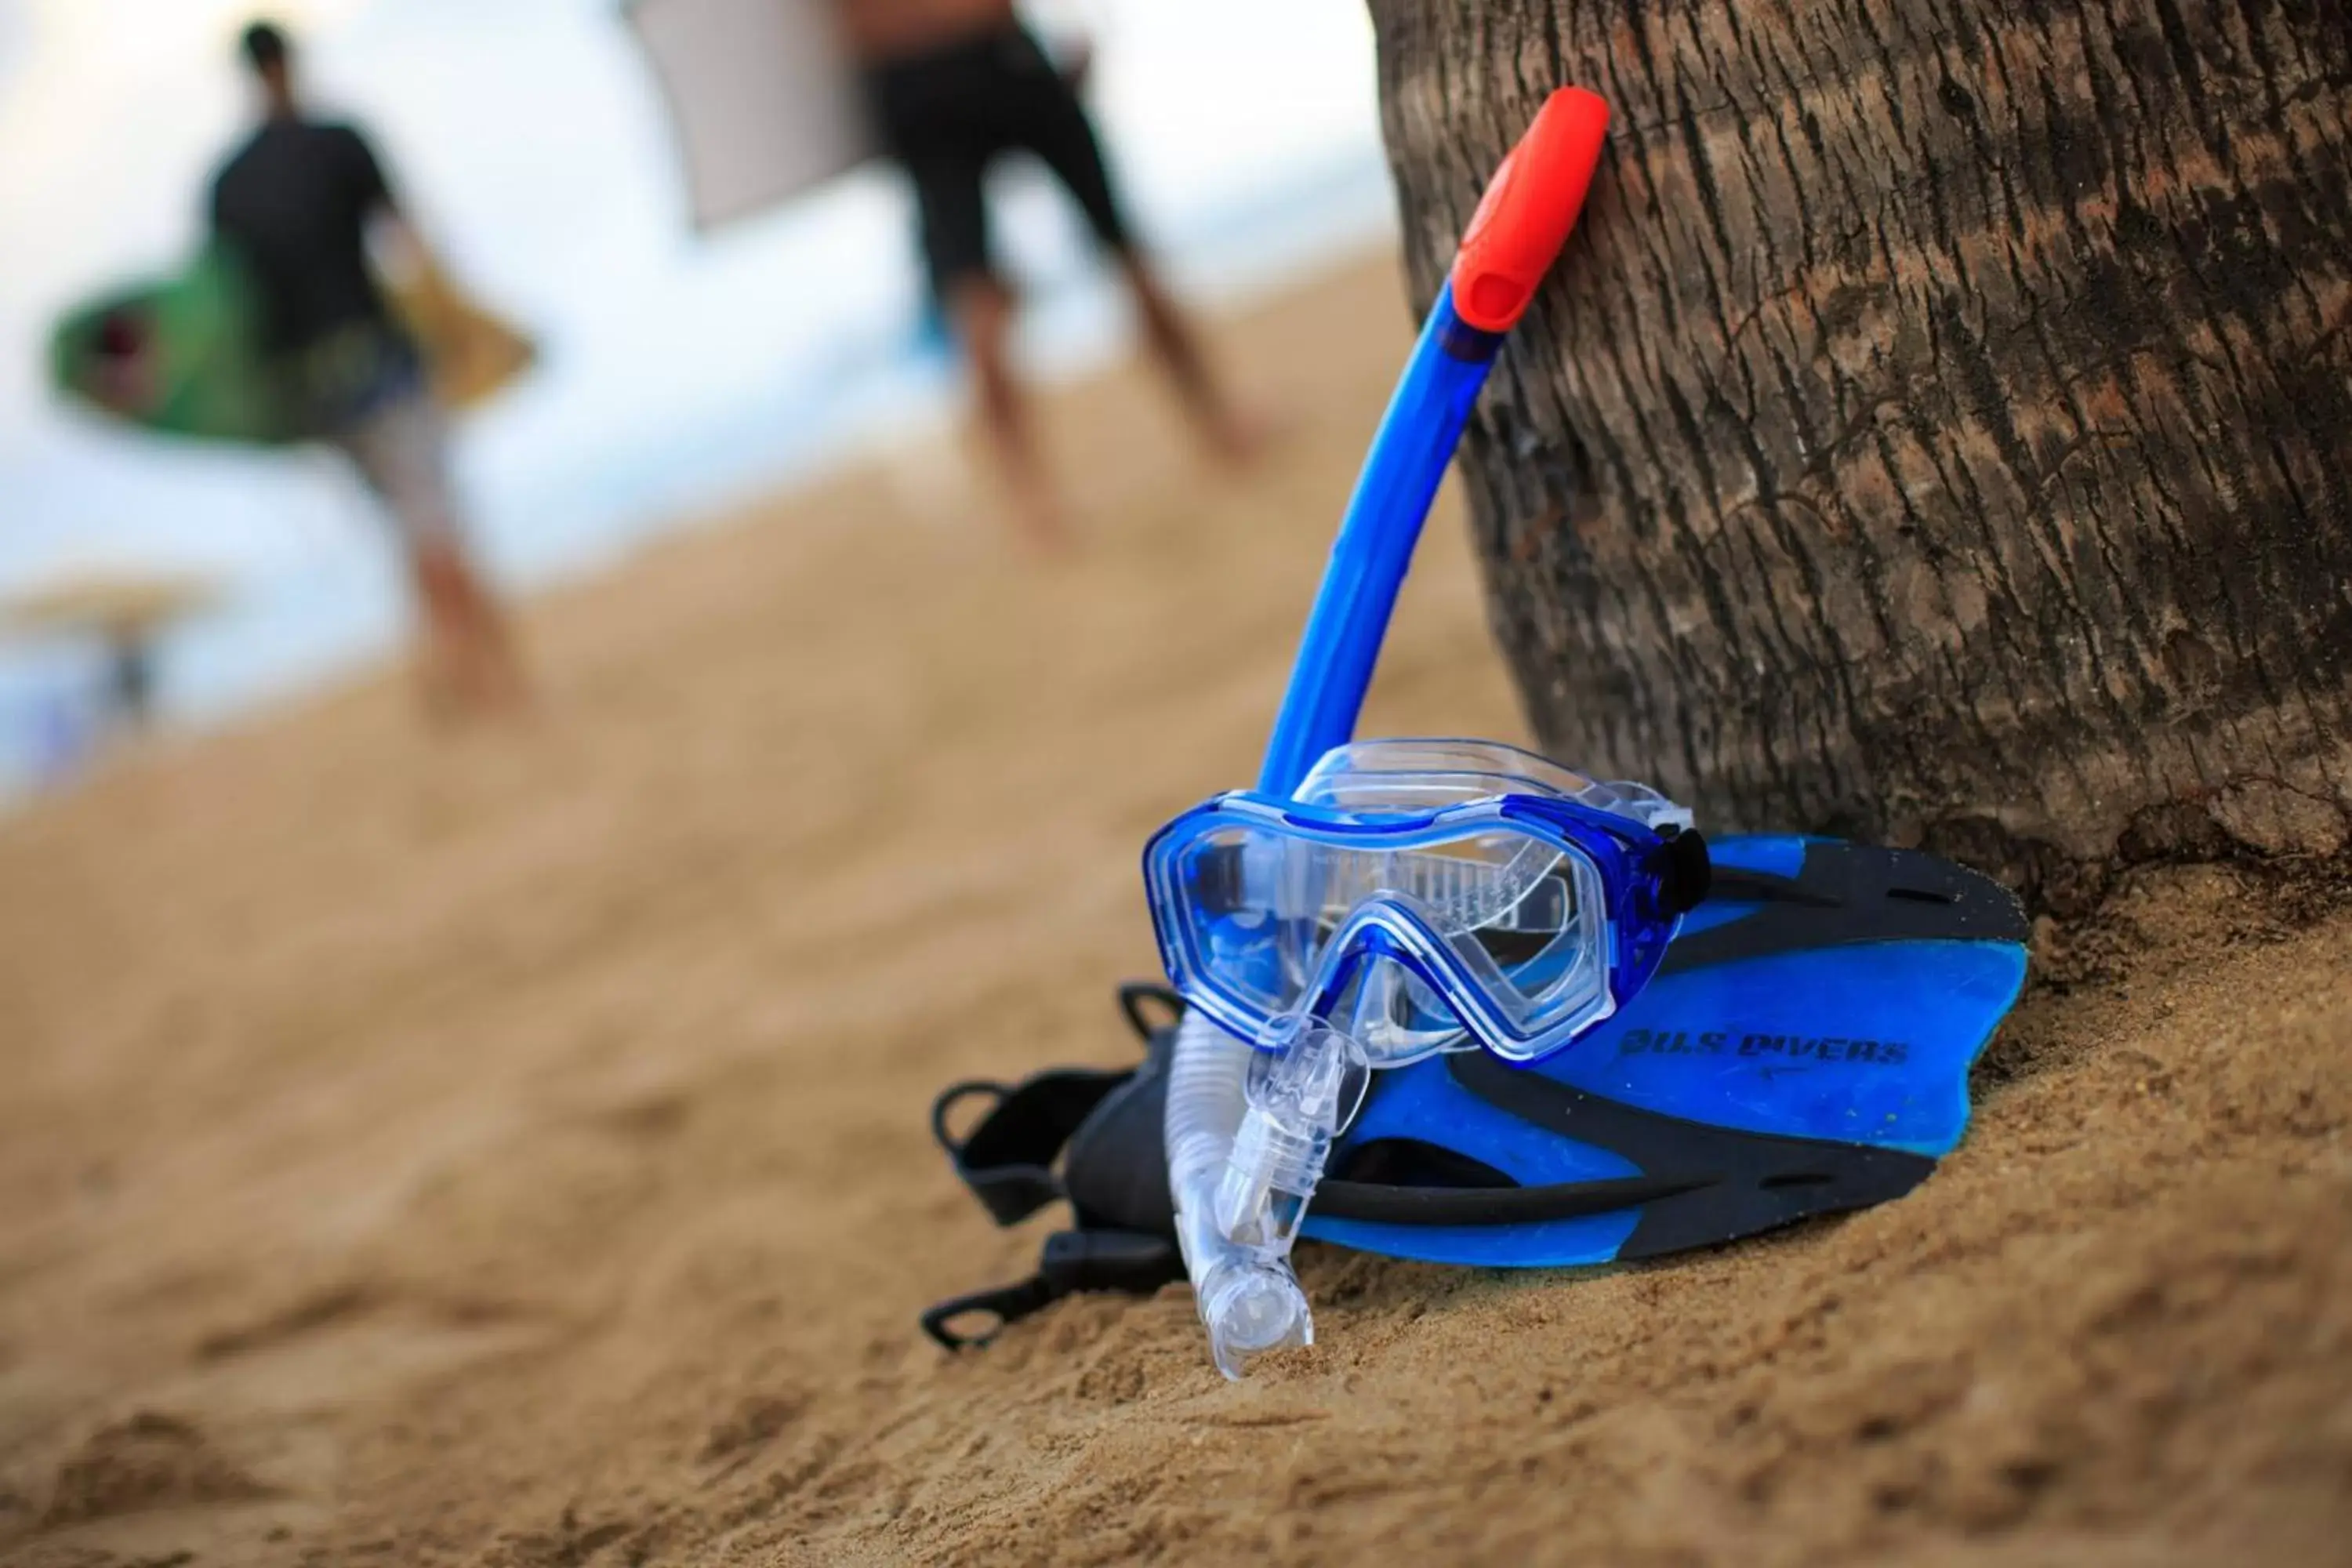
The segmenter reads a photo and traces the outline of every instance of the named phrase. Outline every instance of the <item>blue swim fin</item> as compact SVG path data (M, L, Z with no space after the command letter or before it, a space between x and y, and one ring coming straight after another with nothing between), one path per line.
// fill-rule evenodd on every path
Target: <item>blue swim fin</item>
M1531 1068L1517 1069L1474 1051L1452 1054L1381 1075L1318 1190L1305 1234L1365 1250L1434 1261L1507 1266L1592 1264L1680 1250L1902 1195L1958 1142L1968 1121L1968 1071L2021 992L2029 931L2021 907L1999 884L1930 856L1811 838L1754 837L1714 840L1715 888L1678 936L1657 976L1624 1010L1569 1050Z
M1738 837L1710 840L1714 889L1686 920L1654 979L1626 1008L1574 1046L1534 1068L1515 1068L1476 1050L1453 1053L1376 1075L1362 1111L1336 1148L1304 1227L1307 1237L1384 1255L1449 1263L1514 1267L1594 1265L1706 1246L1900 1196L1922 1181L1966 1129L1969 1070L2022 989L2029 925L2016 900L1992 880L1926 854L1800 837ZM961 1176L1003 1226L1067 1197L1078 1226L1049 1238L1039 1275L1020 1284L946 1301L924 1315L925 1329L951 1348L987 1337L954 1326L979 1318L997 1328L1076 1289L1149 1290L1184 1275L1175 1248L1161 1140L1167 1057L1181 1001L1156 987L1128 987L1121 1003L1150 1049L1134 1072L1045 1071L1019 1085L961 1083L940 1097L933 1129ZM984 1097L991 1110L961 1140L948 1126L958 1102ZM1167 1015L1156 1025L1145 1009L1155 996Z

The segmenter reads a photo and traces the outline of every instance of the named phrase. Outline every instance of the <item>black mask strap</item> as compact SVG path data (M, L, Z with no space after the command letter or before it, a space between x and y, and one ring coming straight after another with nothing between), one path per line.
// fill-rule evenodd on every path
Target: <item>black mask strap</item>
M1178 1247L1169 1238L1135 1232L1105 1229L1058 1232L1047 1239L1037 1274L1019 1283L976 1292L937 1304L920 1316L921 1327L936 1342L950 1352L984 1344L1005 1327L1074 1292L1112 1290L1142 1295L1185 1277ZM958 1331L956 1320L990 1320L969 1331Z

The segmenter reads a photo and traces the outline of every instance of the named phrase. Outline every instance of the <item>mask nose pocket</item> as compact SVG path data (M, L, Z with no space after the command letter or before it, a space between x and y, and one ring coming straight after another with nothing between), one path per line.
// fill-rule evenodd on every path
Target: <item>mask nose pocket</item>
M1470 1044L1460 1019L1437 989L1401 962L1384 958L1368 965L1345 1013L1346 1029L1357 1038L1371 1061L1381 1063L1405 1060Z

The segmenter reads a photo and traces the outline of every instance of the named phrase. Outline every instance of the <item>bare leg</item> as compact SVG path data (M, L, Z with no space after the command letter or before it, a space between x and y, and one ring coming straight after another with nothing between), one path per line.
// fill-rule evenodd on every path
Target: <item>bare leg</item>
M517 710L528 706L529 689L500 609L457 546L443 540L419 541L411 551L410 564L422 617L420 670L428 714L452 720Z
M468 561L450 477L445 430L438 412L421 394L390 407L341 437L339 443L398 522L419 615L418 668L428 719L449 721L527 707L528 685L499 607Z
M982 422L1013 500L1016 525L1026 546L1051 553L1066 547L1068 536L1061 500L1045 468L1035 441L1027 395L1012 368L1009 351L1013 302L1003 285L986 277L971 277L954 285L949 302L951 320L974 374Z
M1120 252L1119 265L1139 312L1149 347L1205 442L1219 458L1236 465L1249 461L1263 445L1263 432L1256 423L1237 411L1213 374L1193 328L1141 253L1131 249Z

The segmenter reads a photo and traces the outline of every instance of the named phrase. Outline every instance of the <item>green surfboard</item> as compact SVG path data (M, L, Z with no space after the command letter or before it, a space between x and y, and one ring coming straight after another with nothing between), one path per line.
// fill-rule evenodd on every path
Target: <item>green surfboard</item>
M110 417L155 432L242 444L279 445L299 439L292 409L257 352L256 309L250 289L236 264L218 249L207 249L178 276L110 292L70 312L57 327L50 342L50 378L56 391Z
M144 431L245 445L279 446L312 436L288 378L258 353L258 307L244 271L230 254L212 247L176 277L114 290L71 311L57 327L50 342L50 380L55 390L71 401ZM470 300L429 257L417 257L406 273L385 283L391 309L422 352L432 394L446 408L465 412L496 397L532 366L537 352L529 338Z

